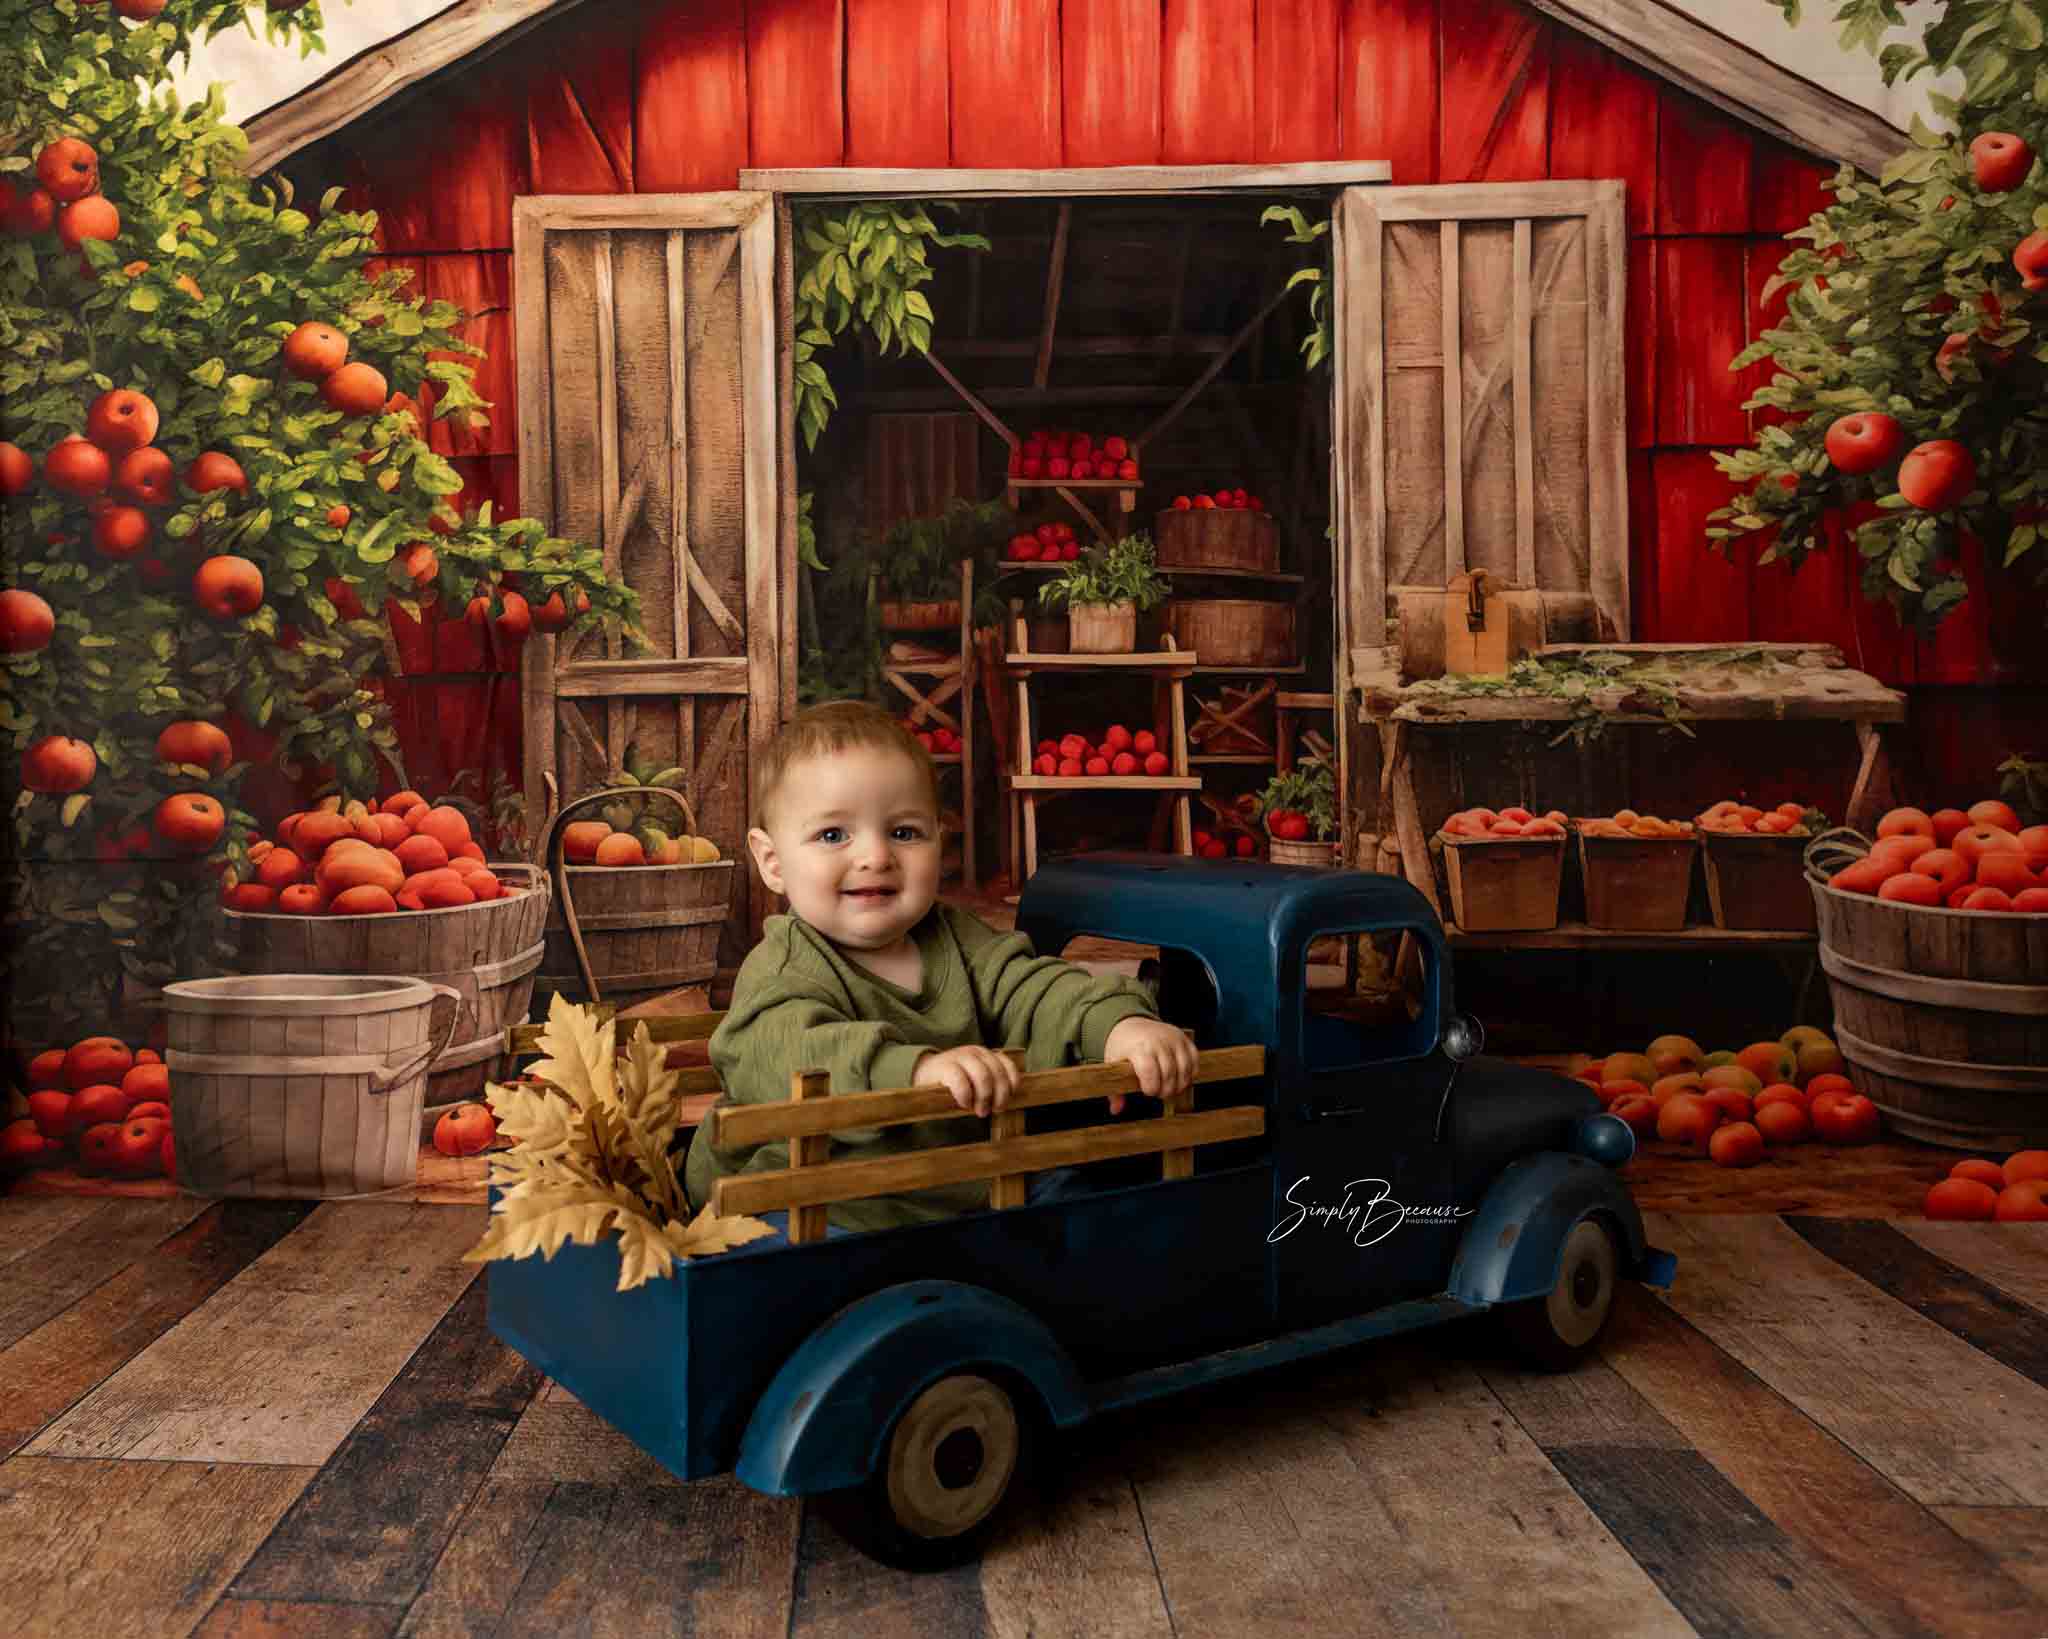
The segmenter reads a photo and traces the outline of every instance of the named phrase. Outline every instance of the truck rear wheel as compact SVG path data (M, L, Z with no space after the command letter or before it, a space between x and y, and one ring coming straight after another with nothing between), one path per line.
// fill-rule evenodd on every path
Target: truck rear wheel
M1610 1315L1618 1278L1619 1258L1611 1232L1598 1219L1586 1218L1575 1225L1566 1239L1555 1284L1548 1295L1503 1308L1503 1323L1513 1347L1534 1365L1549 1370L1565 1370L1592 1352Z
M927 1386L899 1415L886 1440L881 1468L865 1485L816 1498L823 1513L850 1542L875 1559L905 1569L937 1569L974 1558L1007 1496L1014 1490L1026 1459L1025 1422L1010 1392L1000 1382L963 1372Z

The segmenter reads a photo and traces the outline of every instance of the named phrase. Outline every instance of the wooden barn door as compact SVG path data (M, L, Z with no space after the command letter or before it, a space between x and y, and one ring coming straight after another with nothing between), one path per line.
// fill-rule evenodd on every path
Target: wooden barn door
M1335 234L1335 465L1340 647L1354 683L1385 673L1393 661L1383 623L1398 588L1443 586L1452 575L1479 568L1545 592L1552 641L1621 641L1629 632L1624 353L1625 239L1621 181L1577 181L1346 189L1337 204Z
M744 950L769 905L745 860L752 754L780 722L785 689L780 611L782 521L778 516L778 336L782 323L773 199L765 192L519 199L514 214L521 507L557 535L602 544L606 567L638 592L649 651L629 656L616 635L534 637L524 653L524 785L531 813L541 812L544 770L553 772L565 801L607 783L632 743L646 764L683 767L699 830L737 861L725 960Z

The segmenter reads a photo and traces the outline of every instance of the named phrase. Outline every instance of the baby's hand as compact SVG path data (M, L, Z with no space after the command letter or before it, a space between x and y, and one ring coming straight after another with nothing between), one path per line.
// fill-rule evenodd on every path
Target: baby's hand
M1139 1090L1148 1097L1163 1098L1185 1090L1192 1084L1197 1067L1197 1050L1183 1031L1160 1020L1133 1015L1120 1021L1105 1039L1104 1062L1129 1061L1139 1081ZM1121 1113L1123 1095L1111 1095L1109 1102L1111 1114Z
M1018 1072L1013 1062L1003 1054L978 1045L967 1045L944 1051L928 1053L916 1063L912 1078L914 1085L943 1084L961 1109L986 1117L1005 1106L1016 1087Z

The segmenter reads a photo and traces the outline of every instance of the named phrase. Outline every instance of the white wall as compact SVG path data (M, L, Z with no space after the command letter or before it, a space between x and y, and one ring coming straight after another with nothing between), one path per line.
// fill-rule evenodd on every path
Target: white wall
M260 5L251 12L252 33L236 29L194 50L190 65L178 78L183 94L196 98L215 79L227 83L229 119L243 123L387 39L450 7L452 0L321 0L328 53L302 60L295 49L281 49L265 42ZM1837 43L1832 0L1805 0L1800 27L1790 28L1769 0L1670 0L1679 8L1780 64L1873 111L1903 129L1915 110L1926 114L1927 75L1888 90L1883 86L1874 57L1843 51Z

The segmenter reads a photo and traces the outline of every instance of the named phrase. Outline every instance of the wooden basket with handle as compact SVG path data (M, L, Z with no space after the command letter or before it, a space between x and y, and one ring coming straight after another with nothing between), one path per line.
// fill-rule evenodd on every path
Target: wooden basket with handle
M467 1008L452 986L397 975L267 974L175 982L164 989L169 1038L165 1057L176 1089L171 1115L180 1183L197 1193L272 1198L330 1198L402 1188L415 1183L426 1074L430 1063L449 1049ZM430 1015L442 1000L449 1004L449 1019L436 1040Z
M699 864L609 866L568 864L563 857L565 827L576 813L618 799L660 796L680 807L692 838L697 835L694 809L682 793L663 786L611 787L567 803L547 829L544 855L557 899L548 921L542 974L562 990L580 981L583 1001L626 1004L714 976L720 930L730 910L734 861L725 859Z
M490 869L510 891L498 899L438 909L336 916L232 911L223 913L237 951L235 966L244 974L400 975L451 988L461 996L466 1027L432 1064L424 1096L428 1113L480 1095L487 1080L511 1073L502 1048L504 1030L528 1015L552 888L539 868L520 862L490 862Z

